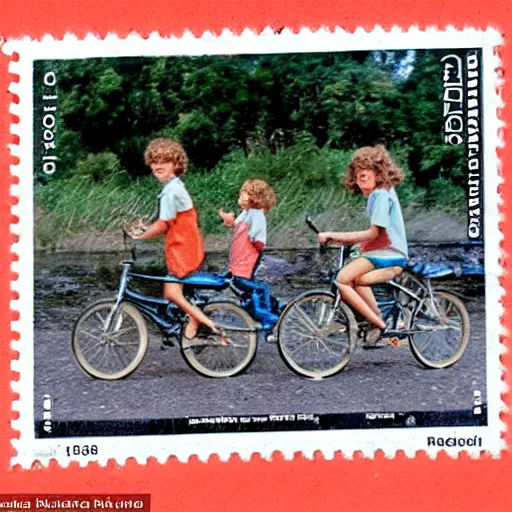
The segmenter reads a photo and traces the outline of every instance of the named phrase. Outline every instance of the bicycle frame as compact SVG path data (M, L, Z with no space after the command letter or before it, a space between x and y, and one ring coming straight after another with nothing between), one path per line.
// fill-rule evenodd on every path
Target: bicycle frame
M393 315L393 323L396 330L397 324L399 312L406 314L403 308L396 296L389 300L377 300L377 304L382 313L383 319L386 321L392 313ZM416 304L414 308L411 312L411 318L421 309L427 297L421 297L408 288L392 280L390 280L379 284L390 286L393 289L403 292L410 298L414 300ZM418 279L419 284L428 294L433 310L439 317L439 312L435 303L432 285L430 279L422 280ZM344 246L340 246L337 264L339 270L344 264ZM400 328L396 334L400 336L405 336L416 332L406 329ZM339 290L336 294L335 308L342 299Z
M111 329L112 320L117 313L120 304L124 301L131 303L138 308L145 317L166 335L179 335L187 316L175 305L164 298L144 295L128 288L130 279L134 279L165 283L166 282L179 282L184 284L184 294L199 307L203 307L209 302L209 298L196 293L197 288L219 291L229 287L241 301L241 307L249 313L256 321L260 322L261 329L265 332L271 332L278 323L283 308L274 309L272 303L273 299L267 285L247 280L248 285L257 285L257 287L243 286L234 283L232 277L210 274L198 274L196 280L193 276L188 283L170 276L158 276L135 273L129 270L135 260L127 260L122 262L122 269L115 306L110 313L105 326L105 333ZM397 297L390 299L376 301L386 321L392 314L395 327L401 312L405 315L404 310ZM406 294L417 303L413 313L420 308L425 300L407 288L393 281L382 283ZM430 280L427 280L426 285L420 282L431 298L434 309L437 313ZM339 249L338 262L338 269L344 264L344 246ZM261 296L258 291L268 294L270 304L262 304ZM336 305L341 299L340 294L336 293ZM404 335L409 332L403 331Z
M105 331L110 330L112 321L122 301L128 302L136 306L142 314L166 335L179 335L186 320L186 316L179 307L163 297L155 297L142 294L130 289L128 285L131 279L143 280L163 283L170 282L178 282L184 284L184 295L196 305L201 308L208 303L208 298L196 293L196 288L217 290L229 287L229 280L212 275L202 275L197 279L192 278L190 282L184 282L172 276L158 276L142 274L130 271L133 260L122 261L122 270L119 283L119 287L114 308L110 313L105 326Z

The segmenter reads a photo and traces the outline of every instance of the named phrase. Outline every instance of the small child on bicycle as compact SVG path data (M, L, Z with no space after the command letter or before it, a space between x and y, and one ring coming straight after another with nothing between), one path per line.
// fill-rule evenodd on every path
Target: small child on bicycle
M402 183L404 176L400 168L396 165L383 144L372 147L363 147L356 151L349 166L343 185L352 193L361 193L367 197L367 212L370 222L369 230L353 232L323 232L318 235L318 239L321 244L334 243L341 245L359 244L360 255L350 260L339 272L336 279L336 284L344 301L350 305L377 328L367 333L366 346L375 345L378 339L385 335L386 326L372 291L371 285L386 281L399 275L407 263L408 251L405 228L400 203L394 188Z
M146 240L165 235L165 258L169 274L181 278L198 270L204 258L203 240L198 224L197 214L189 194L181 178L188 170L188 158L181 144L173 140L165 138L157 138L150 142L144 154L146 164L151 167L152 173L164 185L159 197L159 218L149 225L141 225L142 234L130 235L137 240ZM189 321L184 329L183 335L188 339L194 338L201 323L216 334L220 332L213 321L198 308L190 303L183 295L183 287L182 283L166 282L164 286L164 297L178 306L188 315Z
M242 210L236 219L234 213L226 213L222 209L218 212L223 221L225 226L234 228L230 249L228 270L233 274L235 286L256 291L256 296L261 298L266 309L271 309L271 299L267 285L252 281L254 273L260 261L262 252L267 242L267 227L266 216L277 203L276 195L273 189L266 181L259 179L248 179L243 185L239 194L238 204Z

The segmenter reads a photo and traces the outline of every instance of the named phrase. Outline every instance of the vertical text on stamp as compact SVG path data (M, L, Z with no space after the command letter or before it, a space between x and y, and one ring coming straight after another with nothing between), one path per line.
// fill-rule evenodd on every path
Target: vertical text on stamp
M443 128L444 142L452 146L458 146L465 143L467 166L468 222L468 237L473 240L481 240L483 231L483 218L482 195L483 191L482 162L482 156L481 96L480 65L481 55L480 50L472 49L462 52L453 52L441 58L443 65L443 115L444 123Z
M44 74L43 78L42 101L42 139L43 147L41 157L43 174L48 175L53 175L57 168L57 156L55 155L56 147L55 141L56 121L57 101L58 97L56 91L57 80L55 72L49 71Z

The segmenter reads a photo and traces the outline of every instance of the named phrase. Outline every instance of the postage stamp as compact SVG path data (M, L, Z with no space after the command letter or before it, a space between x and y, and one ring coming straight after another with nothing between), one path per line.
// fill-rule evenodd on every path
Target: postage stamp
M20 120L10 128L20 139L10 150L20 161L10 169L20 182L11 189L20 202L12 209L17 217L13 289L20 295L11 305L20 314L12 329L21 335L11 346L20 356L11 363L20 378L11 385L20 397L12 406L20 415L13 423L14 466L57 460L60 464L136 460L220 456L282 453L287 457L319 451L328 459L339 451L348 458L358 451L371 458L377 449L392 457L400 449L413 458L417 451L500 455L502 440L501 299L499 161L499 34L496 30L376 29L370 32L319 31L205 34L201 37L118 36L8 41L2 51L19 56L11 61L13 103L11 110Z

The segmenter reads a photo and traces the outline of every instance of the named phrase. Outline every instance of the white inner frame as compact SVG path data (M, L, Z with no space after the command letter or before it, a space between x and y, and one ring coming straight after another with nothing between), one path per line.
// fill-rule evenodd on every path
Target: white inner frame
M12 421L12 429L20 431L20 438L11 440L18 454L10 462L29 468L35 459L46 465L54 457L63 467L77 459L82 466L93 460L103 465L112 458L122 464L129 457L134 457L143 465L148 457L155 457L162 463L172 454L184 462L193 454L206 461L213 452L226 461L233 452L248 460L254 452L270 459L273 451L279 450L287 458L292 458L297 451L312 459L315 451L320 450L325 458L332 458L337 450L350 459L355 451L362 451L366 457L373 457L375 450L381 449L389 457L393 457L397 450L404 450L409 457L414 457L417 450L425 450L432 457L442 448L427 448L427 436L482 436L483 447L469 452L476 457L482 449L497 457L505 445L499 434L505 428L499 417L500 411L506 409L499 395L507 389L501 379L503 371L499 357L504 350L498 337L504 332L499 321L504 310L500 302L504 292L498 280L503 271L499 263L501 235L498 224L501 219L498 208L503 199L497 194L501 180L496 149L499 145L498 129L503 126L496 113L503 103L496 91L500 61L493 49L503 41L496 29L481 30L448 28L442 31L432 28L423 31L413 27L406 32L397 27L388 32L377 26L370 34L360 27L352 34L337 28L333 33L323 28L314 33L306 28L295 34L287 29L276 35L268 28L258 35L247 29L239 37L226 30L218 37L208 32L198 39L188 31L180 38L164 38L153 32L146 40L135 33L122 40L112 33L101 39L89 34L82 41L69 34L59 41L47 35L39 42L27 38L9 41L2 47L5 54L19 53L19 62L10 62L10 72L19 76L19 81L11 84L10 91L19 97L19 104L11 104L10 112L19 116L19 123L11 125L11 133L19 135L21 143L10 146L11 153L20 158L20 164L11 166L11 173L19 178L19 184L11 187L11 194L19 198L19 203L11 210L20 220L10 230L20 237L11 249L20 259L11 265L19 278L10 285L19 295L19 299L11 301L11 309L20 312L19 320L12 322L12 330L20 333L20 341L12 341L11 347L19 353L19 359L11 362L11 369L20 373L20 379L11 383L13 390L20 394L20 400L13 402L13 409L19 411L19 419ZM482 69L483 91L482 107L484 128L483 157L485 178L484 199L486 302L492 306L486 309L486 361L488 427L436 427L432 428L204 434L80 438L34 439L33 386L34 372L33 291L33 101L32 72L34 60L105 57L285 53L395 49L452 49L457 48L482 48ZM63 447L71 443L96 444L99 449L99 456L67 458ZM456 447L443 449L455 457L461 449Z

